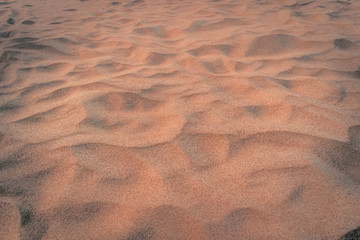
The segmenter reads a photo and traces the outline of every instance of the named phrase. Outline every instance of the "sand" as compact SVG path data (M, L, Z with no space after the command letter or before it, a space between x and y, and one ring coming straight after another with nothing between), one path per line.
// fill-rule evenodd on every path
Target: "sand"
M360 161L360 2L355 0L330 1L272 0L176 0L65 0L1 0L0 8L0 240L42 240L197 239L212 240L225 239L360 239Z

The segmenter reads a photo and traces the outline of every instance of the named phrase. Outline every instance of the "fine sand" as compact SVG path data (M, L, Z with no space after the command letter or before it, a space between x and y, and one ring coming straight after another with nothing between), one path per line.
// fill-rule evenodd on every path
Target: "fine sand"
M329 240L336 239L359 239L360 211L360 1L353 0L137 0L0 0L0 240L101 240L180 239L188 240L277 239Z

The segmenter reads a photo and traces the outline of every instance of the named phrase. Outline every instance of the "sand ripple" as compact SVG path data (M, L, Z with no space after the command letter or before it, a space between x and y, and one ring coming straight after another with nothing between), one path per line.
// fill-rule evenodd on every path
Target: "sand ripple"
M0 239L107 239L358 239L360 222L360 34L360 1L301 1L297 0L259 1L203 0L199 1L149 0L115 1L76 0L66 1L5 1L0 3Z

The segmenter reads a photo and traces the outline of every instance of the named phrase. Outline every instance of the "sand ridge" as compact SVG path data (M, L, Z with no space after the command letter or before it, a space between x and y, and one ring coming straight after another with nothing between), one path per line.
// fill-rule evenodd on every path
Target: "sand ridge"
M360 39L359 24L360 2L353 0L341 1L263 0L259 1L207 0L195 1L151 0L110 1L106 0L32 1L6 0L0 3L0 239L109 239L340 239L356 239L360 222L360 104Z

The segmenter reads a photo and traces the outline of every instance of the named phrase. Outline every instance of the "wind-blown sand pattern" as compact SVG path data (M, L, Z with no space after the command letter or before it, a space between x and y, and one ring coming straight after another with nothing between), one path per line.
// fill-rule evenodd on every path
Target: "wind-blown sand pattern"
M48 240L59 239L73 240L86 239L112 240L161 239L359 239L360 206L360 2L355 0L342 1L262 0L202 0L198 1L152 0L115 1L99 0L36 1L1 0L0 8L0 239Z

